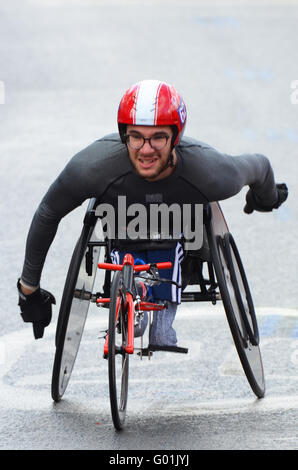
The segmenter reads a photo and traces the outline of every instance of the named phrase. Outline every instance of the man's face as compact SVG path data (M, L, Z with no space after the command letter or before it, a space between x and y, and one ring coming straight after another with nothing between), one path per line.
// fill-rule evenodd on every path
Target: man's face
M128 140L127 146L130 159L138 174L142 177L150 181L155 181L168 176L174 170L168 164L171 151L171 141L173 134L173 132L170 126L139 126L127 125L126 135L132 136ZM142 138L148 139L151 138L151 143L159 147L160 143L166 143L160 150L153 148L152 147L147 139L140 149L133 148L135 142L142 144L143 143Z

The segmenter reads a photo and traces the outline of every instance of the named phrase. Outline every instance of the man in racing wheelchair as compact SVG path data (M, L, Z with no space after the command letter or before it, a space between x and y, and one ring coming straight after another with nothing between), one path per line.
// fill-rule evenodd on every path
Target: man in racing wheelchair
M33 218L28 235L23 270L17 284L22 318L26 322L32 322L35 339L41 338L51 319L54 296L39 286L42 271L48 250L55 236L60 220L87 199L95 197L97 201L111 205L117 213L117 204L120 196L126 196L127 204L141 204L149 211L151 204L189 204L194 205L223 200L237 194L245 185L249 185L244 212L249 214L254 211L269 212L279 207L287 198L288 190L286 184L276 184L272 168L267 157L260 154L244 154L236 157L220 153L209 146L192 138L183 137L187 114L183 99L173 86L156 80L144 80L134 85L126 91L121 100L118 111L118 124L119 134L110 134L96 141L74 156L46 193ZM154 298L169 302L165 314L155 316L150 331L150 343L153 348L168 350L178 350L176 333L172 325L181 299L181 290L175 283L181 282L181 264L184 256L181 243L176 239L166 248L161 249L152 241L140 251L134 241L116 237L112 255L113 262L121 262L124 253L128 251L136 258L140 258L143 262L172 261L173 266L166 276L174 282L155 287Z

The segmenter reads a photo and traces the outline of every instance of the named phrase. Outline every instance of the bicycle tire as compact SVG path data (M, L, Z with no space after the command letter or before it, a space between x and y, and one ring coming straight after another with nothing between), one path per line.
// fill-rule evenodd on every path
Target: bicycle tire
M208 240L212 257L212 261L224 308L230 329L239 358L246 377L252 390L258 398L263 398L265 393L265 382L263 364L259 345L252 345L245 327L245 324L237 303L235 301L236 296L224 250L222 247L224 234L220 235L215 235L211 225L207 225ZM235 298L231 300L231 293Z
M70 263L63 291L57 324L55 341L56 347L52 375L51 391L52 399L56 402L60 401L68 385L78 352L83 332L87 315L94 282L96 274L96 268L100 250L98 246L93 251L93 270L90 277L86 270L85 256L89 242L94 228L84 225L80 236L75 247Z
M122 272L116 272L112 281L110 302L109 315L108 342L108 361L109 383L110 404L113 423L116 430L122 430L125 421L127 404L128 392L129 360L129 356L124 349L127 338L127 314L121 292L122 278Z

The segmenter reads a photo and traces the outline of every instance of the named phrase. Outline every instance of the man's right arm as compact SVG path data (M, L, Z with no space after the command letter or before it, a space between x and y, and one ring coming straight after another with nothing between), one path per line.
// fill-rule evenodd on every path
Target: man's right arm
M59 223L63 215L49 207L47 203L47 198L45 197L40 204L36 212L35 213L28 233L26 245L25 258L21 278L21 287L24 293L26 293L24 288L35 290L38 287L45 259L50 246L56 234Z
M46 257L57 231L61 219L87 199L101 196L112 181L124 172L128 171L127 166L126 147L121 143L118 134L113 134L93 143L74 156L51 186L44 197L34 215L27 238L25 258L21 277L18 281L17 285L19 293L19 304L24 321L32 322L35 338L42 337L44 327L48 325L51 317L51 304L56 302L54 296L49 292L39 287L40 278Z
M17 286L19 294L19 306L21 311L21 315L24 321L32 323L35 340L43 337L44 328L49 325L52 315L52 308L51 304L55 303L55 299L52 294L39 286L40 279L45 260L49 249L56 234L61 219L88 198L88 194L85 190L88 186L88 167L84 175L80 163L82 158L75 156L69 163L59 176L50 187L37 209L31 223L27 238L25 256L21 278L17 281ZM90 181L90 186L92 191L92 181Z
M52 293L40 288L39 283L46 256L49 248L55 236L60 221L62 217L76 206L75 202L70 203L68 192L64 189L58 178L52 185L40 204L33 218L27 238L25 257L23 268L22 275L17 284L19 295L19 305L23 321L32 323L34 336L37 339L42 338L44 333L44 328L48 326L52 317L52 304L56 302ZM51 198L56 199L57 203L54 210L50 207L48 202ZM62 206L58 204L60 200L63 201Z
M29 288L38 286L46 256L57 231L58 226L62 218L91 197L99 197L119 173L127 171L125 154L127 149L120 141L118 135L111 135L93 143L78 153L72 158L58 177L50 187L40 204L33 218L27 238L25 258L21 279L23 284Z

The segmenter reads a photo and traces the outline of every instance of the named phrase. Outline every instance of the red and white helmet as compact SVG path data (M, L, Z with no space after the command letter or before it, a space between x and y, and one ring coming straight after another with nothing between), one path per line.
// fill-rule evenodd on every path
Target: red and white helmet
M137 83L132 86L126 91L121 100L118 111L118 125L120 136L123 143L127 125L156 126L175 126L174 135L172 142L173 147L177 145L183 134L186 122L187 113L185 104L181 96L178 92L172 85L156 80L145 80Z

